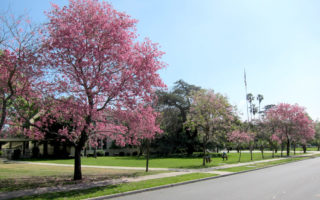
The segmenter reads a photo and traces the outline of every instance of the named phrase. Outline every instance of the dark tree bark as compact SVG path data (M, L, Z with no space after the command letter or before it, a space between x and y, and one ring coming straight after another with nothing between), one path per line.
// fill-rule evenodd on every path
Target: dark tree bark
M272 158L276 157L274 156L275 152L276 151L272 150Z
M146 157L147 155L146 160L146 172L150 171L149 170L149 162L150 148L150 142L148 138L146 142L147 144L147 152L145 153L147 153Z
M290 154L290 139L287 139L287 155L289 158Z
M81 163L81 154L82 146L81 148L78 144L78 146L75 146L75 156L74 171L74 180L81 180L82 178Z
M307 149L306 145L304 144L302 145L303 149L303 152L306 153Z
M250 148L250 155L252 161L253 159L253 145L251 143Z
M43 146L44 147L43 150L43 155L44 157L48 157L48 142L46 141L44 141Z
M264 158L264 146L262 145L261 144L260 149L262 157L263 160Z
M0 127L0 133L2 129L3 128L7 112L7 100L3 98L2 101L1 112Z
M94 158L97 158L97 147L95 147L94 150Z
M85 145L88 139L88 136L86 132L84 130L81 134L79 141L75 146L75 155L74 172L74 180L82 180L81 162L81 152ZM87 118L87 123L89 119L90 120L92 119L88 118ZM87 124L89 124L88 122Z
M206 162L206 150L207 140L207 136L205 136L207 135L203 136L203 164L201 165L205 166Z

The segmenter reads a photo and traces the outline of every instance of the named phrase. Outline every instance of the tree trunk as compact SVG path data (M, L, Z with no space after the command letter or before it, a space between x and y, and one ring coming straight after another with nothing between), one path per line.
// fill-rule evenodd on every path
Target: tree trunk
M281 147L281 157L283 157L284 144L282 142Z
M146 163L146 172L148 172L149 168L149 161L150 147L150 143L148 138L147 140L147 150L146 154L147 152Z
M7 109L7 100L3 98L2 101L2 107L1 105L2 109L1 112L0 127L0 134L2 129L3 128L6 117L7 111L6 107Z
M46 141L44 141L43 146L43 155L46 159L48 156L48 142Z
M75 156L74 171L74 180L81 180L82 178L81 163L81 153L82 147L81 147L77 145L76 147L75 145Z
M294 155L296 155L296 145L295 141L293 145L294 151Z
M301 145L303 146L303 152L306 153L307 148L305 144Z
M94 150L94 156L93 154L94 158L97 158L97 147L95 147Z
M241 158L241 150L239 150L239 157L238 162L240 162Z
M261 149L262 159L264 159L264 148L262 147Z
M203 166L205 166L206 162L205 163L206 159L206 143L207 142L203 141Z
M273 149L272 152L272 158L274 158L275 151Z
M254 147L250 146L250 155L252 161L253 159L253 148Z
M318 151L320 151L320 145L318 145Z
M290 141L291 140L287 139L287 155L289 158L290 154Z

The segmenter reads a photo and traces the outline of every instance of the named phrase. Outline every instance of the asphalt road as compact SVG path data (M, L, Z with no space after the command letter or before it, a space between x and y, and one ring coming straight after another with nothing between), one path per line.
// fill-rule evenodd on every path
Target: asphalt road
M320 200L320 158L315 158L293 163L273 167L250 172L220 178L216 179L189 184L169 188L146 192L120 197L114 198L120 200L192 200L205 200L209 199L218 200L270 200L274 199L279 200Z

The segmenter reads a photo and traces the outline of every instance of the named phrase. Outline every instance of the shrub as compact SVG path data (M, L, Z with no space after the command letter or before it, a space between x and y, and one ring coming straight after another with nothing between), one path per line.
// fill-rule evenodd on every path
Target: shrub
M103 150L100 150L96 152L96 155L99 156L104 156L105 154Z
M119 152L119 156L124 156L126 154L123 152Z
M218 158L222 157L222 153L210 153L209 155L214 158Z
M109 152L105 152L105 156L109 156L111 154Z
M138 154L137 150L136 152L135 150L132 154L132 156L137 156Z
M0 151L0 156L2 156L2 151Z

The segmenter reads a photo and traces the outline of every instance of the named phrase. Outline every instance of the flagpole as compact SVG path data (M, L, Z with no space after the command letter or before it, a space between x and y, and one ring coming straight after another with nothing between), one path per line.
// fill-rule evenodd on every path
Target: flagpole
M247 87L246 74L245 67L244 69L244 76L245 90L246 96L245 97L246 101L247 113L247 119L249 123L249 111L248 107L247 92Z

